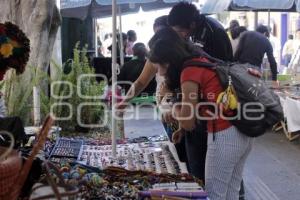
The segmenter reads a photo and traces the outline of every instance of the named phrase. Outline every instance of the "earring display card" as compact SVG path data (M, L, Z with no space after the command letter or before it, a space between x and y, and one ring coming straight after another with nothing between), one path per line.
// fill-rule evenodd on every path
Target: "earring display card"
M146 143L141 143L125 144L117 145L117 157L115 158L112 157L112 145L99 146L83 145L80 151L78 158L78 162L87 165L104 169L109 166L115 166L124 168L128 170L142 170L155 172L160 173L170 173L174 174L185 173L186 169L182 168L173 155L167 142L150 142Z
M50 157L60 157L73 158L77 159L78 155L80 151L81 146L83 145L83 141L81 140L75 140L63 138L57 140L56 144L51 153Z

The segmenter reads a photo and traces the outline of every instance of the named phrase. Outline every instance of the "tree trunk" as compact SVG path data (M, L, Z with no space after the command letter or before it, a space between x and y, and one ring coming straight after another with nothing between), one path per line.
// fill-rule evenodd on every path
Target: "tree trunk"
M53 47L58 29L61 23L61 18L60 13L56 5L56 0L0 0L0 22L9 21L19 26L25 33L30 40L31 51L28 66L31 66L37 69L37 73L42 72L47 73L53 48ZM23 84L18 84L18 88L21 85L24 87L20 90L26 91L24 90L32 90L32 88L28 88L28 83L33 80L32 74L28 68L27 69L22 77ZM42 86L41 90L47 92L47 83L38 83L43 85ZM14 94L20 96L22 94Z

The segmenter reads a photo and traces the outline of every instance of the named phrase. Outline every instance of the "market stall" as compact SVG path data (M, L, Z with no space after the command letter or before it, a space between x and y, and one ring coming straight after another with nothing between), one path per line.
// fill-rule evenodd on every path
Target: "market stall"
M280 99L280 102L283 108L284 114L284 120L280 122L277 126L274 127L275 131L281 130L282 129L287 138L291 141L299 137L300 125L299 112L300 114L300 86L298 85L293 85L291 86L286 86L281 88L277 93Z
M207 195L203 188L202 181L188 175L185 163L181 163L178 158L174 145L168 141L166 137L162 136L156 136L137 138L129 140L121 140L117 141L117 153L115 158L112 154L112 146L110 140L93 140L86 137L79 137L67 138L58 136L55 141L52 148L50 148L48 160L56 166L58 172L51 172L51 176L54 180L61 176L67 185L79 188L76 197L91 199L93 198L104 199L110 198L115 199L145 199L153 197L160 200L164 196L169 196L171 200L176 197L187 199L206 199ZM35 189L32 197L36 198L45 195L43 189Z

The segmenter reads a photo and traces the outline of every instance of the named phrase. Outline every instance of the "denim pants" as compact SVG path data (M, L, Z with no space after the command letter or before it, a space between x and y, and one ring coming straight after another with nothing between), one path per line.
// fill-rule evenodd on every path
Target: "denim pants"
M185 133L185 147L186 151L189 170L189 173L198 178L204 181L205 179L205 165L207 146L207 134L206 121L197 121L196 128L193 130Z
M213 134L211 133L208 134L208 146L206 158L205 177L205 188L208 193L210 200L239 200L239 193L244 165L252 147L253 139L240 133L233 125L231 127L222 131L215 133L215 139L213 139Z

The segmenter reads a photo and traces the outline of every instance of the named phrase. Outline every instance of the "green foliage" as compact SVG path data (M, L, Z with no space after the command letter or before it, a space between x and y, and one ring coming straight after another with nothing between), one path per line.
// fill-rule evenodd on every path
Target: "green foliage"
M19 116L23 121L25 125L32 123L31 116L33 96L32 95L33 91L33 87L40 84L41 80L48 80L48 77L46 73L41 71L36 68L32 66L27 66L26 72L21 75L16 76L15 70L11 70L7 72L5 80L1 82L0 86L3 93L7 109L7 116Z
M42 120L46 115L50 113L50 109L53 104L68 103L72 104L72 119L67 121L62 121L57 123L65 130L73 130L77 125L77 109L80 103L99 103L101 98L84 99L80 98L77 91L80 90L82 95L91 96L99 96L103 94L104 87L106 83L102 82L100 84L97 82L95 77L87 77L82 79L81 84L78 84L78 77L83 74L94 74L94 69L89 64L87 56L87 51L86 47L81 50L78 49L79 44L77 44L74 50L74 55L73 59L69 60L63 67L58 65L52 61L53 70L56 71L55 77L50 78L48 74L32 66L28 66L24 74L17 76L14 70L8 72L7 80L0 82L0 87L4 95L5 100L8 112L8 116L19 116L27 126L33 124L32 116L33 110L33 86L40 86L40 92L41 112ZM83 124L97 124L103 115L103 107L87 105L82 108L81 117ZM69 84L55 84L51 93L59 97L64 97L71 93L69 85L71 85L73 92L70 98L56 98L52 95L48 96L48 85L58 81L66 82ZM53 112L58 117L65 117L69 115L68 110L70 109L63 106L55 106ZM64 69L69 66L70 70L68 74L64 73Z
M87 77L80 79L78 78L82 75L94 75L94 68L89 65L89 61L87 55L87 49L86 47L81 50L78 49L79 44L77 43L73 53L74 56L72 60L69 61L71 69L68 74L64 74L62 68L56 65L59 72L56 81L58 80L67 82L71 85L73 93L70 98L60 99L56 99L51 96L50 101L50 105L53 105L53 103L70 103L72 106L72 119L69 121L64 121L59 124L66 130L72 130L76 127L77 123L77 109L81 103L100 103L101 101L99 97L103 94L104 82L100 83L97 82L95 77ZM103 108L99 106L87 105L82 108L80 117L83 124L97 124L103 115ZM53 89L52 93L59 97L67 96L70 92L70 87L65 84L57 84ZM65 112L65 106L56 106L54 112L57 117L65 117L70 114ZM89 99L80 98L79 91L82 95L94 97ZM66 63L64 67L65 69L68 65Z

